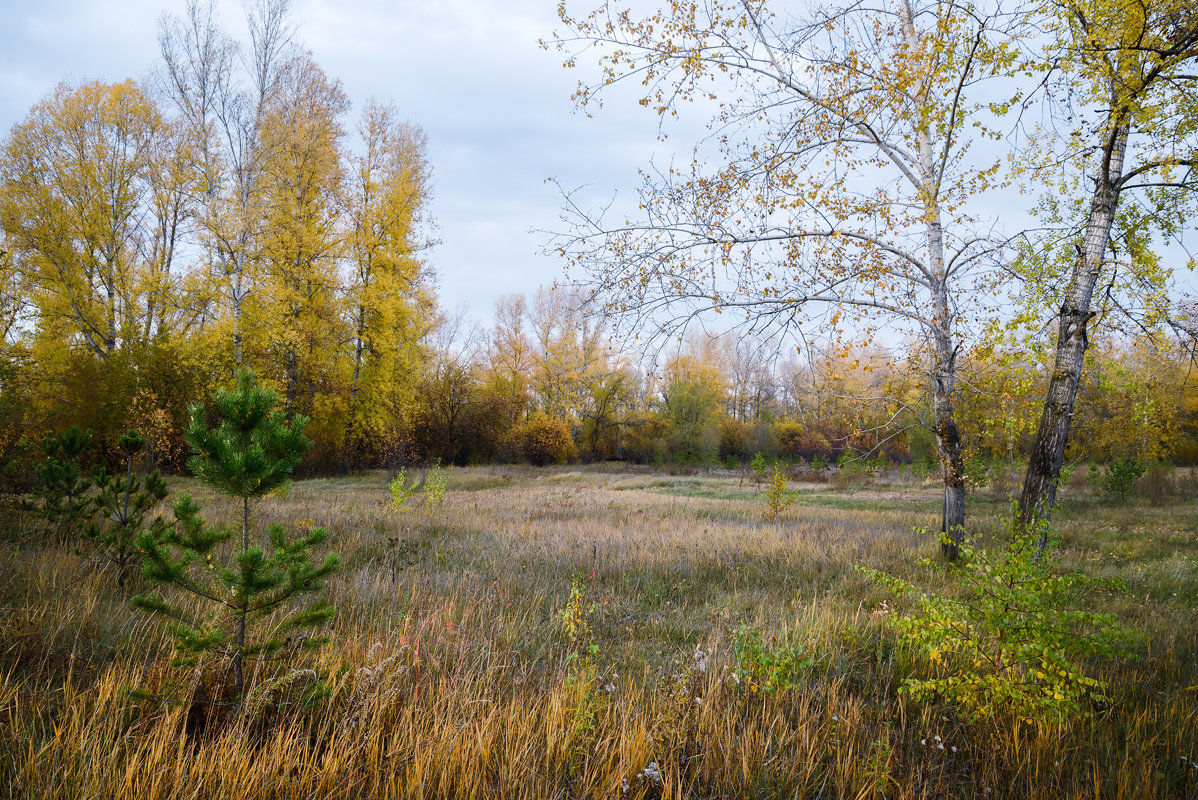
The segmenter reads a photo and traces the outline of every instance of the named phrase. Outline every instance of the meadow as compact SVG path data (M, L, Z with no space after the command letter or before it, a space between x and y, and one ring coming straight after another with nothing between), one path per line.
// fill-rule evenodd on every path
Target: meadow
M916 562L938 554L937 538L916 528L938 523L938 489L907 474L855 483L798 483L799 500L773 521L763 521L764 488L739 470L682 474L620 467L487 467L451 469L448 496L436 510L388 511L387 473L301 481L254 506L254 525L326 526L343 565L328 587L338 614L320 651L255 664L250 694L242 704L220 699L218 664L183 672L169 667L171 640L162 622L133 609L113 576L74 544L49 542L32 521L10 513L0 536L0 796L16 798L631 798L1198 798L1198 502L1168 497L1113 503L1076 481L1055 514L1062 568L1122 579L1128 590L1094 600L1144 636L1135 659L1088 664L1109 686L1110 699L1063 723L996 718L968 721L951 705L935 698L917 702L899 690L905 678L930 669L924 653L902 644L888 621L903 605L854 566L935 582ZM984 539L997 544L1008 505L1002 491L982 489L970 495L970 526ZM794 667L780 686L757 686L745 669L747 654L763 652ZM191 480L176 479L170 492L193 492L209 519L234 523L236 508Z

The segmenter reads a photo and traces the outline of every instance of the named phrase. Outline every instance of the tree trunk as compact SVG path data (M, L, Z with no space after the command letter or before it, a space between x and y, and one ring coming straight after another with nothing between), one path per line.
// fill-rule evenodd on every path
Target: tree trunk
M235 650L233 656L233 667L235 680L236 694L240 698L244 688L244 678L242 652L244 648L246 639L246 628L248 608L248 598L243 601L242 606L239 610L238 617L235 624ZM249 535L249 497L243 497L242 544L242 552L248 551Z
M954 363L955 359L947 334L938 332L933 373L933 401L935 430L942 471L944 491L941 529L942 535L942 553L948 560L955 560L959 554L959 546L965 532L965 474L961 438L955 419L953 396L955 385Z
M1060 314L1058 340L1041 420L1032 449L1019 502L1019 525L1026 530L1040 521L1047 520L1054 504L1074 406L1088 342L1086 327L1093 315L1091 303L1108 245L1119 198L1119 185L1129 129L1124 126L1115 129L1108 140L1102 165L1096 183L1082 245L1079 249ZM1041 553L1046 543L1046 530L1042 530L1038 543Z
M955 350L953 342L953 312L949 296L951 269L945 258L945 245L939 193L943 164L937 160L931 125L921 118L915 132L918 145L920 186L925 215L927 244L927 277L934 311L925 333L931 348L932 395L935 431L941 464L944 491L941 526L943 555L950 561L957 559L965 530L965 476L961 438L955 419L954 397L955 389ZM906 42L913 47L921 46L914 22L915 13L910 0L904 0L901 10ZM923 93L920 86L912 94L920 97Z
M345 464L348 470L357 470L359 463L359 446L357 440L359 433L356 421L356 416L358 412L358 399L361 369L364 350L365 322L365 308L359 304L356 315L355 346L353 368L350 386L350 398L346 434L346 453Z

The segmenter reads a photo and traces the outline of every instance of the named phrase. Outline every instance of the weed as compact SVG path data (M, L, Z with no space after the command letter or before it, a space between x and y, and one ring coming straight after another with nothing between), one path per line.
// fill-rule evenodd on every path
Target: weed
M421 487L414 479L409 486L406 474L406 468L400 468L388 485L391 500L387 504L387 508L394 512L400 513L407 510L407 501L420 492Z
M441 461L437 458L425 479L425 509L430 512L436 510L444 503L448 489L448 475L441 465Z
M751 693L763 692L767 694L790 691L799 687L805 673L813 665L813 659L803 656L803 647L784 638L772 637L768 643L764 642L760 630L742 623L736 630L733 647L734 666L731 675L735 683Z

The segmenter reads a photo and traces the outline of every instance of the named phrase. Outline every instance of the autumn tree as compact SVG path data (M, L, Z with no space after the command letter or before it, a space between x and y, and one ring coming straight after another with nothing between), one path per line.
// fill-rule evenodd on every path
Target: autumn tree
M292 43L293 30L288 18L289 0L256 0L246 5L251 47L243 54L238 43L221 27L212 1L189 0L182 18L165 15L160 24L159 41L161 56L159 84L175 110L194 154L191 161L200 210L197 216L208 260L212 302L222 301L229 311L227 336L235 363L243 363L247 301L258 288L267 208L265 193L270 140L266 130L283 78L296 56Z
M1001 459L1006 462L1012 493L1017 489L1016 461L1026 454L1035 427L1044 385L1043 374L1043 350L1034 339L1016 336L1005 336L998 340L985 342L972 349L963 359L963 375L973 389L962 411L970 432L970 445L976 454L992 459Z
M1198 134L1193 123L1198 111L1194 66L1198 63L1198 20L1190 3L1178 0L1147 4L1133 0L1068 0L1036 9L1052 40L1045 58L1051 68L1046 86L1059 90L1048 101L1060 104L1067 114L1040 164L1052 192L1046 206L1050 220L1067 223L1052 241L1038 243L1037 252L1024 263L1047 276L1048 291L1036 297L1059 312L1056 345L1042 412L1020 498L1020 518L1026 527L1047 516L1054 502L1093 320L1098 311L1117 306L1117 268L1121 263L1137 291L1161 291L1165 275L1153 250L1154 234L1174 235L1195 210L1193 169L1198 163ZM1130 194L1140 201L1136 206L1123 201ZM1118 245L1121 258L1111 258Z
M1082 457L1103 461L1121 458L1134 458L1145 463L1170 458L1180 437L1180 397L1189 366L1174 357L1162 334L1152 337L1142 337L1117 348L1109 343L1092 346L1087 353L1088 362L1078 390L1079 399L1072 424L1080 435L1067 447L1067 457Z
M432 303L422 255L433 243L425 231L430 180L426 136L419 127L398 120L394 109L371 102L364 108L358 125L361 151L350 157L346 209L349 226L346 245L349 277L346 288L352 348L347 425L345 443L347 458L356 463L370 441L380 441L414 401L411 392L423 353L419 339L432 315L420 310Z
M581 85L574 98L584 109L600 101L608 85L636 79L647 87L640 101L665 118L686 101L714 102L710 142L698 149L690 168L649 171L639 194L640 219L612 224L567 195L568 210L576 215L574 229L555 243L615 312L646 331L670 330L703 315L720 313L749 332L772 327L870 332L882 323L905 330L922 340L944 482L943 530L958 533L964 526L964 466L955 410L958 392L955 360L968 331L969 314L982 314L1000 273L991 260L998 247L982 218L968 212L973 197L1000 184L1000 162L972 145L993 131L992 116L1012 101L978 85L1006 72L1011 62L1003 19L960 4L900 2L821 9L803 24L773 14L763 0L697 3L674 0L664 10L641 18L614 3L577 18L565 3L558 10L566 30L557 41L575 66L583 49L602 46L600 80Z
M602 320L584 311L584 293L566 288L540 288L528 312L534 353L532 385L534 399L541 411L566 421L569 426L576 425L588 413L592 387L608 370L609 345L604 334Z
M251 342L257 356L274 366L288 410L311 417L318 390L327 390L338 347L344 337L337 328L341 319L339 202L343 179L341 167L342 116L348 111L348 99L338 83L330 80L307 55L292 59L281 72L275 94L261 126L265 144L261 188L264 207L260 238L260 290L252 305L259 322Z
M661 412L667 423L667 443L674 460L681 462L697 462L715 452L719 441L719 422L727 397L727 375L721 357L719 340L713 337L697 335L690 338L685 349L667 363L662 380L661 395Z
M496 301L493 326L490 334L487 353L487 381L492 390L508 398L512 406L523 416L530 400L530 382L535 363L535 355L528 331L527 300L523 294L513 294L501 297Z
M0 155L0 217L11 251L12 265L34 310L38 338L45 348L58 349L78 346L102 361L167 329L172 311L171 299L175 245L189 210L186 193L168 185L179 177L172 172L174 153L181 144L150 98L132 81L116 84L92 83L77 87L60 85L11 131Z

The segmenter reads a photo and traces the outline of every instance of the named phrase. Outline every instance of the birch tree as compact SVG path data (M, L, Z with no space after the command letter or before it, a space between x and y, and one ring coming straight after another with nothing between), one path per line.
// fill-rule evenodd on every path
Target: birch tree
M1165 276L1152 249L1154 232L1174 235L1194 211L1194 167L1198 165L1198 16L1190 3L1179 0L1145 3L1138 0L1067 0L1039 12L1053 38L1049 56L1052 71L1046 84L1057 89L1068 118L1055 137L1064 145L1048 149L1056 157L1044 159L1044 170L1053 176L1084 170L1085 184L1080 187L1053 181L1051 192L1083 200L1079 225L1066 229L1063 239L1073 251L1072 264L1063 269L1055 353L1043 409L1019 500L1022 525L1046 518L1053 505L1089 339L1089 327L1103 298L1111 299L1118 260L1111 257L1116 243L1123 244L1127 256L1150 269L1137 280L1139 291L1159 291ZM1136 204L1130 206L1123 198L1134 195Z
M621 4L609 3L587 16L573 17L566 3L558 10L565 28L556 41L574 67L598 45L600 78L580 85L574 99L584 110L602 101L613 84L641 82L641 103L667 119L687 100L712 108L711 137L699 147L689 168L646 169L637 218L613 222L566 195L573 229L554 244L604 299L607 309L644 331L671 332L699 317L716 314L750 332L779 327L810 335L848 331L867 338L882 325L915 335L923 344L944 483L943 530L958 538L964 527L964 464L955 411L957 355L973 318L988 313L985 302L1003 276L992 260L1001 247L990 234L992 224L969 210L973 199L1003 182L998 155L976 145L995 133L991 120L1014 100L978 86L1007 72L1013 63L1003 19L958 3L905 0L818 10L804 22L771 12L765 0L673 0L656 13L639 18Z

